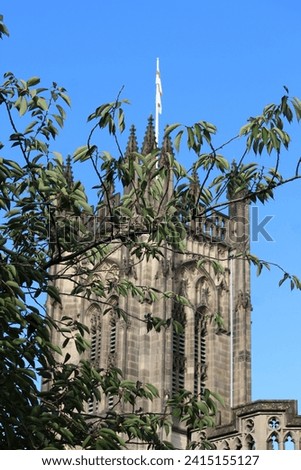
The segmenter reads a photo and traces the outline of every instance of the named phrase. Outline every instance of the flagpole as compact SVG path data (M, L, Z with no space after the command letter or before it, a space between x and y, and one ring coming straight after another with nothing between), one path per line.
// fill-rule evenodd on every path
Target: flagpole
M160 75L159 64L159 58L157 58L156 67L156 82L155 80L156 86L156 92L155 113L155 134L157 145L159 145L159 116L162 112L162 102L161 104L162 88Z

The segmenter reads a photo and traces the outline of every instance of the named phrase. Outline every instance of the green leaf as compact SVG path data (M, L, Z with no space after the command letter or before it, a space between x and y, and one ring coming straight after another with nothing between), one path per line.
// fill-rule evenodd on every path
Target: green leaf
M52 299L56 301L60 304L61 304L61 302L60 293L57 287L53 285L48 285L46 289L46 290L48 294Z
M58 104L56 104L56 107L59 112L59 113L64 120L66 117L66 113L62 106L61 106Z
M296 115L298 121L300 121L301 117L301 100L296 97L295 96L292 100L292 102Z
M34 128L38 122L39 121L32 121L26 128L24 132L24 134L27 134L33 131Z
M39 96L36 103L38 107L45 111L49 110L48 109L48 105L45 99L46 98L40 97Z
M40 83L40 78L38 77L31 77L29 80L28 78L27 85L29 87L39 84L37 83Z
M125 124L124 113L122 109L120 108L119 107L118 114L118 124L120 132L123 132L125 129Z
M118 209L122 215L126 216L130 218L134 215L133 214L132 210L126 207L122 206L121 205Z
M191 127L187 127L187 132L188 136L187 140L188 148L194 148L195 142L195 138L193 130Z
M59 96L63 99L68 106L71 107L71 101L70 97L66 94L61 92L59 92Z
M64 122L63 118L59 115L55 114L52 114L53 117L62 129L63 125L64 127Z
M154 397L159 397L159 393L157 388L151 384L150 383L146 383L145 386L151 393Z
M96 149L97 151L97 147L93 145L93 146L90 147L86 145L80 147L75 151L73 156L74 162L79 161L83 162L91 158L91 156Z
M3 15L0 15L0 37L1 39L3 35L9 36L9 32L6 26L3 21L4 21L4 19Z
M52 152L55 158L55 161L57 161L59 165L63 165L64 161L63 162L63 157L61 153L54 151Z
M181 124L180 123L176 123L171 125L170 125L165 128L164 132L164 136L168 136L172 131L179 127L180 127Z
M280 286L290 277L288 273L285 273L283 277L279 282L279 286Z
M179 153L180 147L181 139L184 132L184 130L182 130L178 132L174 140L174 144L175 148Z
M85 201L83 200L78 200L79 205L80 205L85 212L89 214L93 214L93 209L91 205Z
M240 131L239 132L239 136L247 135L249 132L251 128L251 124L249 123L241 127Z
M28 106L26 98L23 96L22 95L20 102L19 111L19 115L22 116L26 113Z
M84 441L83 440L82 448L85 449L88 445L90 442L92 437L90 436L92 435L88 435Z

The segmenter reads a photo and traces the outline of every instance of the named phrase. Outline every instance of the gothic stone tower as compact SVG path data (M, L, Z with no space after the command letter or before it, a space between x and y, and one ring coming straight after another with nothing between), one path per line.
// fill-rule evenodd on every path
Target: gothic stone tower
M161 395L152 402L143 404L145 411L161 412L164 408L166 397L183 387L197 394L205 387L221 395L225 402L218 415L216 429L208 433L216 448L254 448L256 444L254 412L258 423L263 409L251 407L251 327L250 278L249 265L243 255L249 248L249 211L248 202L231 202L228 215L216 212L206 219L193 222L187 234L187 249L185 255L166 249L162 260L144 258L138 262L124 246L116 251L103 263L94 267L94 277L106 283L119 279L126 279L140 286L149 286L162 291L173 291L188 298L193 308L177 304L171 299L166 298L156 302L151 299L141 302L130 296L125 297L111 296L104 307L95 301L67 296L60 307L48 301L48 314L57 319L63 314L74 317L89 326L91 337L91 361L103 368L113 364L122 370L126 379L154 384ZM147 332L144 320L150 314L166 319L172 317L184 323L184 330L178 335L171 328ZM146 155L156 147L154 127L150 118L146 131L141 153ZM188 437L180 427L174 430L172 437L174 446L185 449ZM138 150L134 127L132 128L126 152L126 158ZM200 256L218 261L223 268L222 272L216 273L210 262L204 262L201 267L196 263ZM266 448L267 436L272 433L267 420L275 414L272 407L265 406L267 429L261 448ZM129 314L127 322L115 316L107 305L116 305ZM166 152L172 152L171 142L166 138L163 143L159 164L163 166ZM64 279L57 280L59 289L71 292L72 286L65 271ZM286 413L292 405L278 406L278 413ZM96 413L98 404L90 402L88 411ZM191 191L197 190L197 175L191 186ZM114 404L110 398L102 406L109 407ZM173 187L170 181L166 193L166 198ZM218 315L222 322L215 321ZM76 351L69 351L74 356ZM262 430L263 420L259 425Z

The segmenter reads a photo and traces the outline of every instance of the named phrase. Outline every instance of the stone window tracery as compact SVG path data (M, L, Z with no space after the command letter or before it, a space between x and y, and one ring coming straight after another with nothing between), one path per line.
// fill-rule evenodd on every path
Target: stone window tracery
M239 450L242 449L242 443L240 439L239 438L235 438L234 443L234 448L235 450Z
M249 433L253 431L254 429L254 423L253 419L250 418L246 420L245 425L245 430Z
M175 300L173 307L173 319L180 323L182 327L182 331L177 332L173 331L172 342L173 363L172 364L172 389L174 393L180 389L185 388L185 376L187 364L187 359L184 354L189 341L189 349L191 346L194 356L189 359L189 368L193 367L193 376L189 378L189 382L192 378L193 382L190 386L196 396L201 396L206 387L207 371L208 366L207 361L208 357L206 340L208 320L210 318L209 311L212 301L212 294L211 285L207 275L200 276L199 272L193 264L192 266L182 268L178 275L178 294L192 301L193 298L196 303L197 307L194 312ZM194 293L192 289L192 283L194 286ZM196 283L191 281L196 279Z
M99 367L100 362L101 358L102 336L102 315L101 310L98 305L92 305L87 313L90 318L89 326L90 332L90 345L91 343L90 352L90 360L93 366ZM90 398L88 401L88 414L94 414L98 412L98 401L95 400L95 398Z
M271 417L268 422L268 425L270 429L273 429L278 430L280 427L280 422L279 418L275 417Z
M279 450L279 437L277 432L273 432L270 436L267 442L267 449L270 450Z
M186 320L185 308L183 304L176 299L175 298L172 315L174 320L180 324L181 327L178 332L175 328L173 329L172 344L173 361L172 366L172 392L175 393L180 390L185 388L185 366L186 362L185 349ZM183 275L180 282L179 289L179 295L186 297L187 295L187 278Z
M180 323L181 327L181 331L177 331L173 330L173 338L172 342L173 354L173 365L172 384L172 389L174 394L179 390L185 388L185 364L186 360L185 353L185 329L186 317L183 305L179 305L174 308L173 315L174 320Z
M207 373L206 341L207 327L207 307L203 306L198 308L195 315L194 332L194 393L196 397L199 394L203 394L206 385Z
M204 275L199 281L198 285L199 293L199 305L208 307L209 305L210 293L210 289L208 281L206 277Z
M226 441L223 441L222 448L221 450L230 450L230 447L228 441L224 440Z
M291 434L292 433L287 433L284 439L284 450L295 450L295 442Z
M254 439L252 435L250 434L248 435L247 435L245 440L246 446L246 450L255 450L256 448L256 444Z
M99 364L101 353L102 328L101 321L101 310L97 305L93 305L90 309L89 316L90 314L90 326L89 324L90 332L90 342L91 346L90 351L90 360L94 365Z
M115 364L116 353L117 339L117 329L116 320L113 316L110 321L110 327L109 346L109 362L111 365Z

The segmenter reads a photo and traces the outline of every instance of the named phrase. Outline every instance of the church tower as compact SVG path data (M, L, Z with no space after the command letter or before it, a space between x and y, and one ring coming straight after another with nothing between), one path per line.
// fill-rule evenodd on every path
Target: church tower
M57 320L62 314L72 316L89 327L91 344L90 359L95 365L105 368L112 364L121 369L126 379L154 384L159 391L159 397L143 404L144 411L163 412L167 398L183 387L198 396L206 387L224 397L224 405L219 408L215 430L208 430L207 436L218 449L230 448L237 449L268 448L276 431L271 428L272 418L288 426L296 410L291 402L262 402L252 405L251 400L251 328L250 267L245 255L249 252L249 204L243 197L233 196L229 193L229 214L216 211L196 217L192 217L187 228L185 254L170 250L167 243L164 248L164 256L160 259L143 257L139 260L124 246L113 252L100 264L94 266L93 277L88 280L91 286L100 279L104 284L124 279L138 286L150 286L158 292L173 292L188 299L190 304L184 305L174 298L162 297L157 301L150 295L139 300L135 297L112 294L101 304L91 295L89 299L65 296L61 307L48 301L48 314ZM173 191L173 178L170 169L170 157L174 155L170 137L165 137L155 167L164 168L166 172L164 198L156 208L157 212L163 210ZM146 321L149 316L165 319L173 318L183 325L182 331L177 332L170 328L147 332ZM150 117L140 153L146 156L157 150L154 123ZM138 147L135 128L132 126L124 158L132 166ZM186 449L188 436L180 426L174 426L172 442L177 448ZM196 171L193 171L188 196L197 202L200 185ZM114 397L108 397L106 402L90 402L87 411L93 413L101 411L100 407L114 407ZM110 212L105 203L98 216L99 232L110 220ZM68 279L68 272L64 272L63 278L57 281L59 289L71 292L72 286ZM130 198L131 190L138 182L134 179L125 183L124 195ZM108 207L112 207L119 197L110 190L106 195ZM127 314L125 318L116 315L116 307ZM70 349L70 354L76 357L76 351ZM286 436L293 436L292 431L287 430ZM74 266L74 271L82 272L78 266ZM139 225L139 209L137 209L137 222ZM71 176L69 161L67 170ZM60 342L59 335L54 341ZM294 418L296 425L301 423Z

